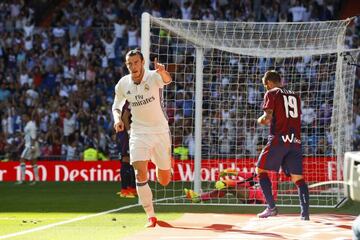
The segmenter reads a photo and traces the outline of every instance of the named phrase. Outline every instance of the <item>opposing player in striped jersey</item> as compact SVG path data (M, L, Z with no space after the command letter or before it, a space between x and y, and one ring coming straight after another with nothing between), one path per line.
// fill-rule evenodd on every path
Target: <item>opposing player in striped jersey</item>
M300 98L292 91L284 88L281 83L281 76L275 71L267 71L262 79L263 84L267 91L265 94L262 108L265 113L257 119L258 123L264 125L270 125L270 133L268 137L268 143L263 149L258 159L256 170L259 178L259 182L268 206L262 213L257 215L261 218L265 218L277 215L277 210L271 188L271 183L267 171L273 171L278 172L280 167L284 168L284 171L291 175L291 178L298 188L299 197L301 209L301 220L309 220L309 194L308 187L303 177L303 162L301 142L301 111Z
M153 206L152 193L148 183L148 161L151 160L156 166L157 181L164 186L168 185L171 179L171 144L170 133L167 119L163 105L162 90L165 85L171 83L172 79L169 73L165 70L165 66L154 60L154 66L155 70L151 71L144 68L145 61L142 53L138 50L131 50L126 55L126 64L129 71L129 74L121 78L115 87L115 97L112 109L114 120L114 127L116 132L120 132L124 130L124 123L121 118L121 110L126 100L129 102L132 116L129 145L130 149L130 160L136 172L136 186L139 199L148 217L148 222L146 227L155 227L157 220L155 215Z
M129 136L131 120L131 114L129 106L129 102L126 102L122 109L122 120L124 124L124 131L118 134L121 145L121 167L120 171L121 181L121 191L117 193L120 197L129 198L133 198L137 196L136 189L135 174L133 166L130 165L129 146Z
M35 122L31 120L29 113L24 113L26 114L23 114L22 118L25 124L24 130L24 134L25 146L20 159L20 180L17 184L22 184L25 180L26 165L25 162L26 160L30 160L32 164L34 175L34 181L30 183L32 185L39 181L38 168L37 163L37 159L40 155L40 151L39 146L37 139L37 129L36 124Z

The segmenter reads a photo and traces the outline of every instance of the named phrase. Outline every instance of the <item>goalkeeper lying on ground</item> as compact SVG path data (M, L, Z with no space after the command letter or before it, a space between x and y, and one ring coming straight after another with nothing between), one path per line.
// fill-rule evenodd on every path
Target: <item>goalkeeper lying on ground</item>
M187 199L191 200L194 203L198 203L204 201L208 201L214 199L223 198L227 194L231 194L237 198L244 203L255 203L264 204L266 201L261 190L258 180L255 174L251 173L239 172L234 169L226 169L219 173L220 180L215 183L215 189L211 191L199 194L190 189L184 189L185 194ZM278 179L278 174L274 173L270 175L272 182L272 189L275 201L277 199Z

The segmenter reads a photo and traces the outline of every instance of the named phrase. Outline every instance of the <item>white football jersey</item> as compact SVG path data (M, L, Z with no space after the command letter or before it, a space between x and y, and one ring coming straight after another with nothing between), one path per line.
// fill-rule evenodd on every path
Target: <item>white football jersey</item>
M121 110L126 100L129 102L132 116L131 119L131 131L135 133L162 133L169 132L169 129L167 117L164 107L163 100L162 91L165 84L159 74L155 71L145 70L143 78L140 84L135 84L132 79L130 74L127 75L121 78L115 87L115 100L112 109L119 109Z
M36 139L37 131L36 125L34 121L29 121L25 126L24 131L25 147L31 147L32 141L32 139Z

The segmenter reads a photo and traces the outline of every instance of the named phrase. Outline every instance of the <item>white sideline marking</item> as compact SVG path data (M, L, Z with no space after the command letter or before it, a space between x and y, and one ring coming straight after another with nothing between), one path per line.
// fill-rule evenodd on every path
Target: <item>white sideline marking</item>
M140 204L133 204L131 205L125 206L115 209L113 209L101 212L94 214L87 215L75 218L60 222L54 223L39 227L26 230L1 236L0 235L0 239L5 239L18 236L23 235L34 232L40 231L54 227L70 223L87 219L103 215L110 213L127 209L134 207L140 206ZM174 197L166 198L155 200L152 202L159 202L172 199L181 198L182 196L178 197Z
M50 224L35 228L29 229L24 231L16 232L14 233L1 236L0 235L0 239L5 239L22 235L47 229L58 226L70 223L87 219L103 215L110 213L127 209L134 207L139 206L139 204L134 204L126 206L125 206L115 209L113 209L101 212L95 214L87 215L75 218L60 222Z

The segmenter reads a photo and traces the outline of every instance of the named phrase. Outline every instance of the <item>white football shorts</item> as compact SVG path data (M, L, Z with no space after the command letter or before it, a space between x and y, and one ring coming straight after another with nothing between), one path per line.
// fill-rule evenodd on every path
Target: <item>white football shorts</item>
M30 147L25 147L23 151L22 152L21 157L22 159L31 160L36 160L40 155L40 150L39 145L37 142L35 145L35 149L31 149Z
M132 133L129 140L130 156L130 162L142 161L146 160L150 160L156 165L158 169L167 170L171 169L171 139L169 131L168 133L152 134L140 134Z

